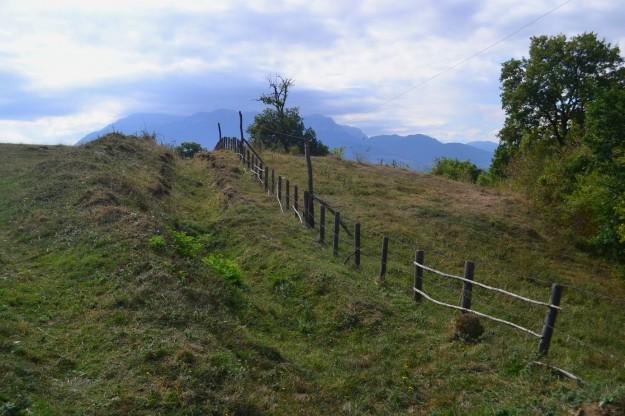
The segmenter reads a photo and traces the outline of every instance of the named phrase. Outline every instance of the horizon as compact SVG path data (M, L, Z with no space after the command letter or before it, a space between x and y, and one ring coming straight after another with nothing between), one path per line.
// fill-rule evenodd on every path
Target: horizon
M502 61L526 56L531 35L575 34L592 31L616 45L625 46L625 30L621 26L625 11L616 0L603 0L585 4L572 0L529 1L522 4L508 0L421 2L417 8L413 3L369 1L356 7L325 1L312 4L286 0L277 6L263 1L221 4L192 1L129 2L110 1L105 4L84 4L75 0L62 0L51 6L32 1L7 0L1 4L0 82L6 87L0 96L0 142L52 144L73 144L87 134L134 113L157 113L185 115L225 108L256 112L263 107L253 100L266 90L266 75L278 72L296 80L288 105L299 107L303 115L321 114L332 118L339 124L357 127L368 136L424 134L444 142L495 141L504 117L499 98L499 72Z

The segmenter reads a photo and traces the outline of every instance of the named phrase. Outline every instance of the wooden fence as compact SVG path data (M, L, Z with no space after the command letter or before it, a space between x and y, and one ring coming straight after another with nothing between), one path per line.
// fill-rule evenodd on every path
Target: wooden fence
M470 261L465 261L463 277L443 272L426 265L424 260L425 254L423 250L416 250L414 256L414 280L412 290L414 294L414 302L418 304L424 299L437 305L475 315L508 326L538 339L538 354L547 355L555 327L557 314L561 311L560 303L563 289L562 285L552 283L549 302L544 302L519 295L506 290L482 283L474 279L475 264ZM288 178L277 175L274 169L269 167L244 137L241 112L240 117L240 138L221 138L221 129L219 128L220 137L215 149L232 151L238 155L243 166L247 168L263 188L266 193L276 200L283 213L292 212L302 224L310 228L318 229L317 241L322 244L326 244L326 218L327 212L333 215L331 235L332 251L334 256L338 256L341 242L341 229L353 242L353 252L345 259L345 263L351 260L356 268L360 269L362 252L361 237L361 223L355 223L353 234L343 220L340 212L315 195L310 195L308 191L303 192L302 205L300 205L298 186L290 182ZM546 308L543 327L540 333L514 322L472 308L472 299L474 286L530 304ZM423 276L426 271L437 278L462 282L459 306L435 299L424 290ZM383 235L380 254L379 278L382 283L386 277L389 249L389 236ZM319 204L319 220L315 228L314 205Z

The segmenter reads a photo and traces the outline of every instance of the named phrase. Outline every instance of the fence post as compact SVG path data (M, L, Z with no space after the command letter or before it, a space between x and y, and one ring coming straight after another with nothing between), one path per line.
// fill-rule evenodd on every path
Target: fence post
M389 237L385 236L384 235L383 240L381 259L381 265L379 278L381 282L383 282L385 278L387 266L388 246Z
M269 186L269 170L268 166L265 166L264 175L264 188L265 192L268 192Z
M326 243L325 242L325 213L326 209L324 204L320 204L320 208L319 229L319 242L322 244Z
M246 152L247 156L246 161L247 159L247 168L250 169L251 169L251 156L250 152L248 148L246 148Z
M423 269L419 266L415 264L414 281L414 289L422 290L422 285ZM420 264L424 264L424 251L420 250L416 250L415 255L415 262ZM421 294L414 290L414 299L416 303L420 302L421 298Z
M278 176L277 189L277 197L279 201L282 201L282 177L280 176Z
M298 198L299 197L298 192L298 186L294 184L293 206L296 211L300 210L299 209L299 205Z
M290 208L290 184L289 179L286 179L285 188L285 209L288 211Z
M360 234L361 228L360 223L356 223L354 227L354 263L356 267L356 268L360 268L361 252L361 238Z
M303 216L304 222L306 226L309 226L308 215L309 215L308 208L309 193L305 190L303 194Z
M264 173L264 169L263 162L261 161L259 161L259 174L261 181L265 181ZM262 187L262 184L261 185Z
M558 313L558 309L550 306L545 318L543 330L539 346L539 354L544 355L548 353L556 319ZM550 305L559 306L562 294L563 287L558 284L554 283L551 288Z
M466 309L471 309L472 293L472 283L463 280L463 285L461 301L461 306ZM473 262L469 261L465 261L464 270L464 278L472 281L474 277L474 270L475 266ZM462 313L466 313L463 310Z
M333 252L334 256L338 256L339 252L339 242L340 220L340 212L336 211L334 217L334 225L333 246Z

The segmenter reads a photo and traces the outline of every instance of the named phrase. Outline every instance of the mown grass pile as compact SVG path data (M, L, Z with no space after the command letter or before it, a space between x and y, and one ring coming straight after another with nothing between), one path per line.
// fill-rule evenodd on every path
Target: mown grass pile
M536 342L508 328L482 321L485 330L476 343L453 339L455 313L427 303L416 305L412 299L410 262L416 247L426 250L426 263L459 274L465 258L476 261L476 278L546 300L549 290L527 278L556 279L622 300L625 288L617 266L589 258L543 233L538 219L516 196L400 170L339 161L333 158L314 158L316 192L341 210L349 225L360 220L363 228L363 267L358 271L343 262L352 246L343 233L341 255L333 259L330 248L315 243L315 232L300 225L293 213L281 215L278 207L229 152L219 152L182 161L150 140L113 135L78 148L0 145L0 315L0 412L47 414L560 414L590 402L618 403L624 393L624 340L619 331L625 315L621 306L576 292L566 292L550 356L555 364L579 374L586 382L582 387L533 364ZM474 289L474 305L540 330L544 312ZM302 158L266 153L266 161L294 183L306 184ZM389 272L384 285L376 283L380 233L391 235ZM442 299L456 304L460 288L428 276L423 288ZM602 353L576 346L565 335L588 344Z

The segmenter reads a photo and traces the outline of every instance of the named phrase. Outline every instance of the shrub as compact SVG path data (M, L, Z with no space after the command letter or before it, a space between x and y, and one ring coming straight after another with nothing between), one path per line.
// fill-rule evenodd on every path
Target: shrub
M162 251L164 250L166 246L166 242L164 238L162 236L158 235L153 235L155 236L150 237L148 241L149 247L154 250L157 251Z
M185 257L193 257L197 255L201 251L203 247L196 237L188 235L184 232L180 231L181 232L173 232L172 235L173 242L177 252L181 255Z
M461 161L457 159L439 158L432 169L433 174L446 177L453 180L475 183L482 172L482 170L472 163L468 161Z
M193 142L184 142L175 148L175 150L181 157L186 158L193 158L195 155L203 150L202 146L200 144Z
M237 286L241 284L241 272L239 267L235 261L226 258L220 254L212 254L203 258L201 261L213 271L222 277L227 281Z

